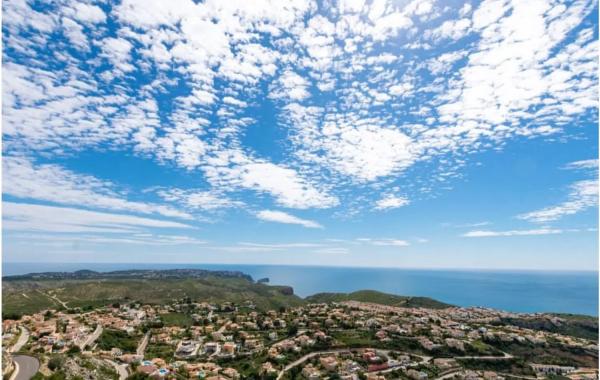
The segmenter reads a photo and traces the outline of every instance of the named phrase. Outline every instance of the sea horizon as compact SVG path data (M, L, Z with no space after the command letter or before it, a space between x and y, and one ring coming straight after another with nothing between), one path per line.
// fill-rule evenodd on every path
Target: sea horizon
M25 262L16 261L14 262L3 262L2 265L100 265L117 265L121 266L130 265L140 265L144 266L151 265L166 265L173 266L178 265L187 266L192 265L196 266L201 265L216 266L263 266L278 267L282 266L289 267L304 267L327 268L355 268L393 270L416 270L439 271L457 271L492 272L538 272L561 273L600 273L600 269L555 269L533 268L516 268L466 267L435 267L403 266L375 266L353 265L329 265L307 264L284 264L262 263L241 263L237 264L227 263L180 262L182 263L164 262L150 262L146 263L124 262L80 262L76 263L62 262ZM2 270L2 276L10 276L16 274L5 274ZM27 273L17 273L17 275ZM80 268L84 270L89 268Z
M87 270L102 272L121 270L150 269L180 269L235 270L250 275L255 280L267 277L271 285L287 285L293 287L295 294L303 298L317 293L330 292L349 292L368 289L397 295L429 297L444 302L463 307L478 306L514 312L531 313L545 312L579 314L598 316L598 272L591 270L564 270L444 268L398 268L297 265L250 264L158 263L54 263L2 262L2 276L20 275L28 273Z

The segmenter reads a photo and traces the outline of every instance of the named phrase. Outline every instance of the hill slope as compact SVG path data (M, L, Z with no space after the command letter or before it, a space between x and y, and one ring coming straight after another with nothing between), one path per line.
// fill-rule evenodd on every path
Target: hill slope
M4 279L2 292L3 296L3 313L5 317L32 313L48 308L98 307L117 302L140 301L146 303L162 304L188 297L192 299L218 303L223 302L234 302L240 304L246 301L252 301L259 309L266 309L304 304L302 299L294 295L291 287L273 286L255 283L245 276L222 276L209 273L197 277L173 276L158 276L148 277L137 273L126 276L103 276L95 274L92 278L74 278L70 275L61 277L54 274L50 276L20 276L20 278Z
M385 305L403 307L420 307L437 309L451 307L451 305L426 297L417 297L399 296L380 292L372 290L363 290L350 293L320 293L307 297L305 300L312 303L323 303L349 301L356 301L376 303Z

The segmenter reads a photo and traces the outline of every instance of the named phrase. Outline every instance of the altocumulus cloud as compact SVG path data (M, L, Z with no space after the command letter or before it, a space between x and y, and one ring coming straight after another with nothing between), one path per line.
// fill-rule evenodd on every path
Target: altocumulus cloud
M125 0L116 4L57 1L42 8L22 0L4 2L5 48L3 54L3 124L4 150L12 157L7 180L16 183L6 190L16 197L84 207L190 220L194 216L180 209L210 212L218 209L280 207L288 209L332 209L343 206L381 210L399 208L417 196L436 190L459 171L470 154L496 148L518 139L564 137L578 123L597 120L597 45L592 18L597 9L596 1L518 1L490 0L454 7L435 1L338 1L321 6L312 0L223 2ZM38 164L39 156L51 161L66 154L103 149L133 155L198 175L206 189L162 189L158 195L166 204L132 201L114 184L52 164ZM583 210L598 202L591 193L592 182L575 183L564 204L523 215L523 219L544 222ZM267 155L247 138L247 131L266 122L255 113L265 102L284 135L280 154ZM283 212L266 210L256 215L263 220L314 227L319 224ZM424 174L429 186L405 184L407 170L419 165L433 169ZM390 195L387 189L402 184L403 195ZM274 205L261 205L265 197Z

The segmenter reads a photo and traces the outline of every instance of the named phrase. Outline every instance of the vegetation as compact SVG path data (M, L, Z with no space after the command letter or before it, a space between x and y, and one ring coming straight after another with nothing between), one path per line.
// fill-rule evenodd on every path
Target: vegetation
M104 329L98 340L98 347L103 350L110 350L113 348L118 348L125 352L131 353L136 351L138 339L127 334L126 332L118 330Z
M371 290L362 290L350 293L320 293L307 297L306 300L313 303L324 303L350 301L354 301L369 302L392 306L407 307L420 307L436 309L451 307L451 305L425 297L415 297L399 296Z
M512 318L503 318L500 323L504 325L512 325L529 329L538 330L556 333L598 341L598 318L589 316L569 314L554 314L555 319L547 316Z
M571 348L558 344L554 344L550 343L546 345L542 346L530 344L520 344L513 342L507 343L497 340L487 342L500 350L511 354L528 361L543 364L549 364L580 367L597 367L598 351L591 352L582 348L571 347Z
M91 310L99 307L128 303L135 301L152 304L164 304L177 299L186 299L192 302L199 300L216 303L231 302L242 304L248 301L261 310L276 309L301 305L310 302L338 302L352 300L379 303L387 305L409 307L443 308L451 306L429 298L399 296L368 290L349 293L320 293L303 299L293 294L293 289L285 286L272 286L262 283L256 283L243 276L205 275L201 277L184 278L172 276L149 278L147 274L136 277L132 274L126 278L111 276L103 278L97 273L91 278L81 278L50 276L43 278L23 276L5 281L2 291L3 298L2 313L4 318L18 318L23 314L30 314L49 308L64 309L63 302L68 306L67 312ZM165 325L191 326L191 319L181 314L163 316Z
M208 276L201 278L169 278L151 279L145 278L111 279L53 279L37 280L33 279L13 280L5 282L2 290L3 300L3 318L18 318L23 314L31 314L49 308L63 307L56 299L66 303L69 308L78 308L87 310L116 303L127 303L134 300L152 304L165 304L177 299L201 300L214 303L228 302L243 303L250 300L258 309L277 309L282 306L296 306L305 303L302 299L290 293L291 288L254 283L243 277L229 277ZM49 290L53 292L55 299L49 295Z
M169 314L164 314L160 317L162 321L165 326L171 326L188 327L192 325L194 321L189 314L181 313L167 313Z
M530 376L534 375L533 371L526 361L520 358L512 358L514 359L502 360L490 360L486 361L473 359L459 359L457 360L460 365L467 369L480 370L486 370L495 371L501 373L506 373Z
M360 330L343 330L337 331L331 333L336 342L342 346L351 348L368 347L372 346L379 345L372 332L368 331Z
M148 345L145 351L145 356L151 358L161 358L167 361L172 360L174 355L174 348L172 345L161 343L155 343Z

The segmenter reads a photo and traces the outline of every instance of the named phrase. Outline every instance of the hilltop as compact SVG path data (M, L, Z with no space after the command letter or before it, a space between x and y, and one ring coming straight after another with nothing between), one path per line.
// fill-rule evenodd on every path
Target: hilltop
M318 293L306 298L307 302L320 303L325 303L349 301L355 301L376 303L390 306L405 307L419 307L437 309L447 308L453 306L427 297L414 297L394 295L372 290L361 290L356 292L346 293Z
M270 285L263 281L254 281L251 276L237 271L215 271L196 269L173 269L171 270L124 270L108 272L97 272L89 270L83 270L72 272L48 272L4 277L3 298L3 317L16 317L22 314L32 313L49 308L69 309L74 308L89 309L110 304L137 301L154 304L163 304L179 299L203 300L207 302L219 302L250 303L260 309L269 309L302 305L308 303L326 303L352 300L377 303L393 306L412 307L441 308L452 306L426 297L410 297L393 295L371 290L366 290L349 293L319 293L303 299L295 295L292 287Z
M304 303L303 299L293 294L293 288L286 286L271 286L253 281L252 277L241 272L229 271L214 271L191 269L177 269L173 270L135 270L108 272L81 271L73 272L51 272L3 277L3 316L7 317L36 312L48 308L68 309L73 308L89 309L110 304L137 301L153 304L166 304L178 299L202 300L208 302L233 302L241 304L246 302L262 309L274 308L300 305Z
M251 276L239 271L228 271L218 270L214 271L199 269L180 269L158 270L149 269L141 270L134 269L130 270L124 270L104 272L98 272L90 270L80 270L72 272L51 272L31 273L23 275L4 276L2 281L47 280L76 280L99 279L178 279L201 278L211 277L230 278L241 278L252 282L253 280Z

